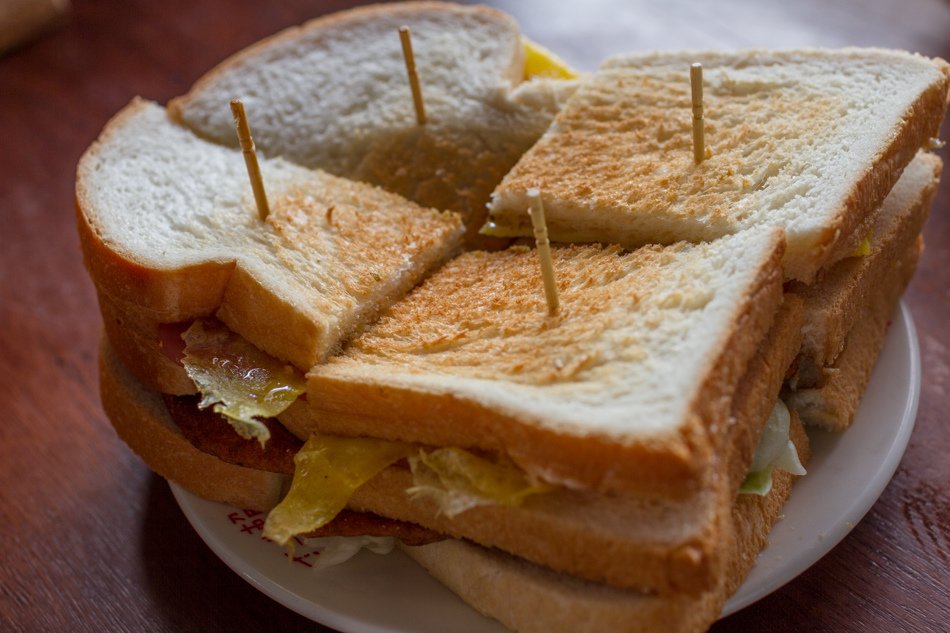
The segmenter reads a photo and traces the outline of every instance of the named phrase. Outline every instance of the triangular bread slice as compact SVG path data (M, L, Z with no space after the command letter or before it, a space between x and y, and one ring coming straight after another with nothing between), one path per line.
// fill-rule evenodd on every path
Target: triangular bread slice
M708 472L700 488L682 499L658 499L651 495L625 494L603 494L567 489L531 498L521 507L482 506L456 516L444 516L432 502L405 494L412 481L405 470L392 469L357 491L350 503L356 509L422 525L439 532L514 553L550 568L616 586L664 593L697 593L715 584L725 568L719 545L728 524L728 512L747 471L760 435L780 391L783 375L794 357L801 340L802 303L792 296L776 316L777 320L741 379L730 409L728 432L716 454L718 469ZM287 425L292 432L300 432L294 425Z
M560 489L529 499L521 507L483 506L449 518L429 501L412 499L406 492L413 482L407 468L396 465L387 469L360 488L349 502L352 509L421 525L437 531L510 551L551 568L614 585L660 592L697 594L716 584L726 565L718 545L728 527L728 511L751 460L751 452L780 388L782 375L800 345L801 303L794 295L783 306L771 331L747 369L730 410L730 441L719 450L718 461L725 467L709 473L700 490L682 499L663 501L631 495L608 495ZM160 395L141 386L123 365L104 338L100 358L100 382L104 407L120 437L157 473L204 497L262 511L274 505L290 481L286 471L266 472L222 461L228 457L204 453L189 442L178 428L176 415L166 408ZM287 427L306 437L306 433L287 422Z
M322 432L489 450L506 455L522 468L549 481L601 491L635 491L663 496L683 495L697 489L714 460L737 383L771 325L782 296L781 231L748 231L710 243L649 247L626 253L615 247L577 246L557 248L552 251L562 309L553 317L546 312L536 251L518 246L499 253L470 252L451 261L391 309L343 351L308 373L308 402Z
M494 235L531 235L527 191L541 188L550 236L556 240L618 243L630 247L646 243L710 240L756 224L785 228L788 246L784 263L787 277L810 283L820 269L850 254L848 239L869 213L879 205L917 151L936 136L947 106L950 68L945 62L898 51L874 49L650 53L625 55L608 60L568 101L547 133L527 152L494 192L487 233ZM712 154L698 165L693 161L689 69L694 61L704 66L705 139Z
M772 489L767 496L741 495L733 506L729 517L730 529L725 531L717 545L728 563L712 588L701 594L653 595L624 590L567 576L503 553L460 540L446 540L418 547L402 546L402 550L476 610L521 633L546 633L550 631L614 631L620 633L702 633L715 621L729 596L735 592L751 569L759 552L767 543L769 533L791 491L794 477L785 472L776 472ZM793 415L792 435L803 461L808 457L807 438L797 417Z
M833 265L811 286L795 283L790 286L791 291L799 294L806 300L807 312L797 387L819 387L821 369L833 363L843 348L848 331L868 312L877 292L888 286L887 279L895 261L899 261L921 231L930 211L931 203L938 187L942 161L935 155L921 152L910 164L881 207L869 217L869 222L855 231L856 236L867 242L869 252L846 258Z
M323 17L274 35L231 57L200 79L188 93L168 105L175 118L216 143L237 146L227 102L240 96L246 104L257 146L266 156L282 156L298 164L375 184L427 206L461 212L473 243L490 243L476 233L484 220L490 192L521 155L540 137L575 84L570 81L542 79L525 82L525 55L519 27L512 17L493 9L432 2L410 2L361 8ZM418 125L397 30L409 25L427 121Z
M813 388L787 389L783 392L783 397L791 408L796 410L806 424L834 431L843 431L852 423L878 357L884 345L888 326L900 297L914 273L923 244L919 237L906 250L902 256L888 262L889 269L887 274L875 288L875 292L867 309L848 332L843 349L832 365L824 369L827 376L822 386Z
M272 210L265 221L259 220L241 152L203 140L170 120L161 106L136 99L113 119L79 162L76 188L78 225L85 261L97 290L115 305L131 304L161 322L183 321L212 314L262 349L305 370L335 350L358 328L399 297L459 247L463 228L456 214L427 209L378 188L302 168L283 160L262 160L261 168Z

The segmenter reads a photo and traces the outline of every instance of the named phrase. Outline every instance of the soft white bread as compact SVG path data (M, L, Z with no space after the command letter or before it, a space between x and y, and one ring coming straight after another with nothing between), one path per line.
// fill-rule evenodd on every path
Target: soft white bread
M876 361L884 345L887 329L899 299L914 273L923 244L922 239L918 239L905 249L905 253L889 263L888 273L875 290L867 310L848 332L843 349L831 366L824 368L826 378L821 386L812 388L786 389L783 393L783 397L791 408L795 409L806 424L834 431L844 431L852 422Z
M819 369L834 362L844 346L846 336L857 321L867 313L874 298L887 284L888 274L921 232L938 186L942 162L936 155L921 152L909 165L880 208L869 217L869 222L855 231L855 237L868 241L869 252L844 259L830 267L817 283L807 286L795 282L790 289L806 299L807 312L802 350L802 363ZM798 386L818 386L807 379Z
M495 235L531 235L526 191L541 188L551 239L570 241L601 241L627 245L707 240L753 225L779 226L787 230L786 277L810 283L819 269L850 254L848 237L881 202L917 151L936 135L947 105L950 67L944 62L902 52L873 49L829 50L653 53L627 55L611 59L573 95L542 139L526 153L493 194L488 233ZM712 154L698 166L693 162L689 67L692 62L704 63L705 137Z
M240 508L268 510L278 503L290 483L290 475L232 464L201 451L188 441L175 424L159 394L142 386L124 366L103 336L100 346L99 365L100 390L103 407L119 437L156 473L201 497L230 504Z
M718 436L724 432L734 389L771 324L781 299L781 232L749 231L710 243L647 247L626 254L615 247L575 246L553 249L554 265L562 303L558 316L547 316L536 251L517 247L499 253L469 252L446 264L343 351L308 373L308 400L320 430L329 434L362 435L434 445L485 449L506 455L525 470L550 481L602 491L635 491L659 495L683 495L696 488L711 464Z
M413 499L406 491L413 483L407 468L391 466L359 489L350 501L350 508L416 524L447 534L498 547L558 570L621 587L644 588L654 592L696 594L714 585L726 565L718 545L728 524L729 508L751 460L752 450L780 387L782 374L800 345L801 303L794 295L785 302L770 333L745 372L730 411L730 437L716 456L722 467L711 473L696 492L678 500L660 500L634 495L608 495L560 489L532 498L520 507L486 506L449 517L426 499ZM261 508L262 498L273 505L273 489L265 497L245 482L255 471L228 464L192 446L176 427L180 413L169 414L158 395L138 385L105 343L102 356L102 397L111 420L120 434L154 470L200 495L218 500L242 499L247 507ZM285 426L307 437L290 423ZM223 455L216 444L212 453ZM236 468L241 477L231 475Z
M429 2L412 2L361 8L320 18L270 37L228 59L197 82L190 92L168 104L173 116L202 135L218 143L237 146L226 103L237 96L245 101L257 147L267 156L282 156L296 163L376 184L428 206L461 212L474 242L485 241L476 234L484 219L489 195L502 177L547 128L560 105L573 88L573 82L539 79L525 83L524 48L516 21L494 9ZM398 33L401 25L409 25L427 118L425 126L417 124Z
M787 473L776 472L773 487L768 496L741 495L732 507L728 530L724 531L718 546L729 563L718 578L713 588L697 596L683 594L660 596L637 593L570 577L505 554L460 540L446 540L419 547L403 546L403 550L472 607L520 633L592 632L611 631L627 633L699 633L706 630L717 618L727 598L734 593L750 570L759 552L767 543L769 533L791 491L793 477ZM793 414L793 437L803 461L808 455L807 437Z
M460 242L462 227L456 215L424 208L377 188L302 168L283 160L262 160L261 168L272 210L265 221L259 220L241 153L203 140L168 119L162 107L136 99L111 121L80 161L76 185L78 225L85 261L98 292L113 306L133 305L149 313L156 323L182 321L213 314L260 348L305 370L331 353L360 326L410 289L426 272L448 257Z

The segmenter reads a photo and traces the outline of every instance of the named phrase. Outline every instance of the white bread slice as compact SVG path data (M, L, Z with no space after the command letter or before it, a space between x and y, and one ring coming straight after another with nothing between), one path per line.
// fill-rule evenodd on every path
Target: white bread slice
M794 295L783 306L772 329L740 383L730 414L731 436L716 457L724 467L711 473L699 490L683 499L662 501L630 495L604 495L563 489L537 497L520 507L488 506L448 518L426 500L412 500L405 490L413 483L406 467L389 468L359 489L350 501L350 508L423 525L441 532L506 549L551 568L622 587L644 588L665 593L698 593L713 585L725 567L718 546L727 525L729 508L751 460L751 454L768 413L777 396L785 368L800 345L801 303ZM233 502L238 498L249 508L269 507L275 502L273 487L260 491L246 479L274 477L227 464L194 448L180 433L158 395L139 385L104 341L101 359L102 395L107 413L120 435L154 470L205 497ZM300 430L287 422L287 427L298 434Z
M889 263L888 275L875 288L876 292L872 298L867 309L848 332L843 349L831 366L824 369L827 375L823 385L815 388L785 389L783 396L789 406L797 411L807 425L840 432L848 428L853 420L877 359L884 345L887 329L899 299L914 273L923 244L921 237L905 249L905 253Z
M870 216L867 224L854 231L855 237L870 240L870 252L865 255L846 258L830 267L820 280L810 286L794 283L789 289L805 298L808 316L805 324L802 351L803 361L819 368L832 364L844 346L846 336L858 319L867 313L875 296L886 283L889 272L920 233L929 214L931 203L938 187L942 161L935 155L921 152L907 168L879 210Z
M168 104L173 116L205 137L222 144L237 146L227 104L235 96L244 99L258 149L268 156L282 156L301 165L376 184L428 206L461 212L475 244L486 241L476 233L484 220L490 192L517 160L545 131L575 82L539 79L525 83L524 52L518 25L512 17L493 9L432 2L413 2L360 8L323 17L272 36L231 57L198 81L189 93ZM397 29L408 24L427 115L426 125L417 125Z
M659 596L633 592L570 577L503 553L458 540L446 540L418 547L403 546L402 550L474 608L519 633L556 633L561 631L574 633L610 631L621 633L701 633L716 620L727 598L735 592L752 567L759 552L766 544L771 527L780 517L781 509L791 492L793 477L787 473L776 472L772 489L767 496L741 495L731 509L730 528L721 537L718 547L729 563L717 579L714 587L699 595L680 594ZM804 461L808 455L807 436L793 413L792 432L800 455Z
M755 224L786 228L786 277L810 283L821 268L850 254L847 239L884 198L919 148L936 136L947 105L950 68L944 61L879 48L835 50L648 53L613 57L573 95L542 139L524 156L493 193L488 233L496 235L531 235L526 191L541 188L550 236L555 240L612 242L624 245L709 240ZM694 61L704 64L705 136L712 155L699 165L693 164L689 67Z
M124 302L143 309L158 322L184 321L212 313L260 348L305 370L323 359L380 310L408 291L426 272L448 257L459 245L462 227L456 215L424 208L378 188L311 171L282 160L265 160L260 164L272 211L263 223L258 217L241 153L200 139L168 119L162 107L137 99L113 119L80 161L77 178L78 225L86 264L99 293L120 307Z
M636 491L681 496L696 488L713 460L713 447L725 431L733 390L769 328L781 299L781 231L749 231L711 243L650 247L623 254L616 247L576 246L553 249L562 309L556 317L547 316L535 251L518 247L498 253L472 252L453 259L336 356L308 373L308 401L323 433L362 435L434 445L479 448L506 454L525 470L547 480L600 491Z

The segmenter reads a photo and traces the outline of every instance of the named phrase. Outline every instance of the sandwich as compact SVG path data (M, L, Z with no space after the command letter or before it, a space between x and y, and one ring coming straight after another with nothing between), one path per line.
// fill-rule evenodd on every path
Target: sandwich
M422 207L380 189L299 167L281 158L263 161L273 210L263 222L256 213L242 217L249 196L243 163L232 160L238 151L207 142L170 121L163 107L137 98L113 119L79 165L77 181L80 233L86 262L97 287L107 332L113 341L128 340L122 347L130 367L142 367L142 375L160 385L168 373L173 388L182 366L155 356L158 324L172 324L212 315L262 350L299 367L309 367L331 355L344 340L460 247L464 227L456 214ZM185 393L194 392L194 382L180 380ZM293 341L275 327L294 329Z
M808 423L838 431L849 426L882 344L889 316L914 270L919 245L915 245L935 194L942 163L929 153L946 110L950 68L946 63L899 51L868 49L835 50L707 52L629 54L610 59L571 97L543 137L519 161L493 193L486 235L528 236L527 192L534 187L542 190L551 239L567 241L614 241L628 246L715 239L750 226L782 226L788 242L783 266L790 291L807 298L805 340L785 395ZM697 165L691 153L691 105L688 73L691 62L703 62L707 158ZM903 272L887 272L895 261ZM907 169L901 186L894 186Z
M694 218L683 235L661 208L619 213L607 203L622 199L608 171L560 191L559 136L611 150L617 142L610 128L637 129L641 106L598 109L592 134L572 134L567 125L589 107L632 98L622 78L604 83L617 61L585 80L532 80L533 90L574 92L563 109L530 107L533 132L514 99L492 116L453 117L475 103L496 111L499 84L456 87L444 76L440 123L414 132L406 94L377 103L330 139L305 133L314 123L287 106L321 91L295 59L343 60L343 42L410 23L419 56L426 42L441 43L445 59L465 60L490 31L505 46L506 99L523 89L525 48L508 18L480 9L415 4L353 11L286 32L230 59L167 109L138 99L112 120L80 162L77 178L77 217L85 261L97 290L105 326L100 362L103 405L119 435L159 474L204 497L269 512L268 535L282 544L301 534L395 534L407 553L475 607L517 630L573 630L585 622L620 630L704 631L754 562L809 451L793 400L810 389L828 401L849 349L863 349L867 319L817 307L846 303L875 316L890 309L912 273L920 247L918 235L936 185L939 161L920 150L939 125L948 92L945 64L877 51L802 54L801 66L830 64L848 78L871 64L890 80L915 75L899 104L881 111L865 152L841 167L827 150L848 136L818 135L810 174L784 173L780 164L740 192L724 187L716 218ZM517 238L527 226L500 210L520 182L541 186L553 238L573 242L552 247L561 305L556 315L546 312L535 251L526 245L457 254L480 226L474 203L495 190L490 231ZM272 112L255 133L273 211L263 220L256 214L232 130L219 121L234 96L244 96L250 114ZM710 127L713 158L689 170L693 191L667 187L674 200L707 208L722 179L700 177L703 169L725 174L741 151L716 153L716 126ZM791 79L777 63L754 65L749 53L732 62L736 97L753 97L770 65L783 91L821 74L804 67ZM407 171L391 181L364 167L405 150ZM329 104L343 113L365 110L360 90L346 83ZM795 180L839 168L808 200L795 199ZM673 146L683 144L673 108L654 135ZM795 201L792 208L750 220L761 198ZM456 162L457 137L492 166ZM646 218L673 232L626 240ZM784 112L782 100L744 98L745 110L764 120L760 100ZM675 180L678 163L662 152L653 167ZM372 54L385 68L398 53L395 40ZM423 37L427 24L456 30L454 38ZM520 125L518 147L490 140L510 133ZM347 60L346 82L371 64ZM651 58L635 66L670 73L664 64ZM798 166L805 158L779 144L789 163ZM422 194L433 190L458 193L446 202ZM877 262L900 256L896 273ZM600 236L577 233L600 226Z
M557 460L516 450L511 438L502 438L509 452L485 443L492 429L466 441L461 424L434 431L456 435L452 444L422 437L410 441L399 428L369 434L354 426L348 435L332 432L344 417L313 409L311 403L349 400L306 385L306 402L296 399L279 422L269 421L264 449L250 419L220 423L221 415L204 411L230 434L225 440L188 419L198 414L197 400L149 389L133 375L165 361L126 364L119 356L154 354L170 361L155 329L150 347L139 337L139 325L166 318L171 327L183 320L198 283L219 299L216 324L203 315L185 330L184 365L192 369L208 356L228 359L224 377L270 372L263 381L267 394L286 391L281 379L292 360L243 372L242 358L274 357L282 343L269 344L260 332L294 339L293 349L319 354L312 331L343 331L343 326L302 327L316 283L308 256L332 263L337 284L324 283L319 305L348 306L325 295L356 297L353 288L393 282L384 262L439 258L461 239L458 220L365 185L298 168L278 159L262 161L262 171L285 188L272 187L272 213L261 223L247 190L232 204L212 189L241 190L241 152L206 142L171 121L159 106L137 100L115 119L80 164L78 196L81 234L88 265L108 317L102 364L103 403L118 432L158 472L204 496L262 510L293 497L291 466L336 440L356 441L370 462L381 447L383 468L342 497L349 510L381 516L366 532L411 531L413 541L451 536L506 548L541 566L639 595L645 591L697 596L718 582L728 564L733 499L777 395L800 341L801 302L782 300L781 231L749 232L708 244L649 247L628 254L617 247L574 246L554 249L561 275L573 274L572 289L563 288L563 314L553 319L544 312L533 250L521 246L495 253L477 251L451 259L348 344L333 371L347 372L345 360L363 363L356 350L372 351L370 341L407 322L425 327L409 342L482 357L480 372L496 374L495 388L518 397L539 389L552 395L524 403L525 411L547 407L573 418L570 389L593 389L580 420L605 403L603 439L586 438L587 429L551 429L525 418L525 429L563 453ZM492 352L492 328L473 333L471 342L488 348L465 351L463 337L444 331L451 304L464 311L473 301L488 310L482 317L527 329L501 337L523 351L501 355ZM370 236L350 229L369 218L409 231L403 210L412 210L431 238L373 227L374 248L387 259L350 269L345 256ZM611 447L620 409L600 396L608 392L667 420L650 436L639 431ZM594 471L614 449L641 454L657 466L652 484L642 481L646 471ZM612 374L622 371L629 376L663 371L671 380L665 400L651 402L648 390L628 390ZM484 472L505 484L473 494L469 489L443 489L441 474ZM261 306L271 327L239 324L246 305ZM578 336L592 336L602 360L565 343ZM671 369L702 350L707 360L685 372ZM579 468L573 477L571 452L557 449L559 441L578 447ZM488 378L460 375L455 379L464 392ZM499 415L492 424L515 422L505 407L485 401ZM349 380L326 372L318 380L347 388ZM442 506L439 496L475 503L471 508ZM223 399L221 410L233 416L243 403ZM444 454L462 460L462 469L439 462ZM715 435L706 429L702 419L715 419ZM142 176L152 189L145 197L140 187ZM212 281L226 277L224 288L215 290ZM671 434L661 428L672 423L682 427ZM307 534L327 526L309 522ZM637 347L622 337L642 337ZM637 516L635 534L626 521ZM421 310L432 320L416 321ZM667 529L674 516L679 530Z

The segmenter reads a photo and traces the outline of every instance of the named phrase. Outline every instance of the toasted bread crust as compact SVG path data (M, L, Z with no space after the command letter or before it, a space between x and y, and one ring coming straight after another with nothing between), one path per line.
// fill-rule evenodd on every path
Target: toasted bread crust
M862 179L857 181L837 215L837 220L832 226L833 234L829 233L830 241L822 244L822 252L812 267L814 272L805 275L803 266L801 270L792 269L787 276L809 283L813 280L817 271L851 255L854 247L848 239L873 211L881 205L907 166L922 147L926 147L930 140L939 136L940 127L950 100L950 66L942 60L935 60L942 74L943 81L932 85L916 101L891 135L889 144L880 150ZM941 165L935 168L935 174L939 174Z
M738 384L732 400L727 432L720 436L720 443L716 448L720 466L717 472L726 479L730 498L734 498L749 469L759 438L779 394L787 371L799 350L802 338L801 326L805 318L804 301L792 294L786 294L772 327L765 340L747 366L745 376Z
M719 455L718 448L727 443L725 427L737 419L728 419L736 390L748 372L749 365L756 362L757 355L771 357L773 350L763 350L763 345L769 345L768 335L783 301L782 272L781 264L785 251L783 242L779 241L769 261L761 270L742 305L744 309L737 316L727 338L722 341L716 360L691 407L703 421L713 455ZM778 363L783 364L782 371L789 364L783 360ZM748 423L747 417L740 417L742 424ZM778 232L773 232L772 240Z
M871 253L860 257L849 257L836 263L814 284L807 286L797 283L791 285L791 290L805 298L808 316L802 352L806 365L819 369L834 362L844 345L846 336L859 318L866 313L880 288L888 286L887 279L895 261L899 261L921 231L929 213L932 201L938 187L942 161L935 155L922 153L909 169L929 175L929 179L909 195L904 191L906 205L901 209L889 208L892 202L886 201L870 223L854 231L862 239L870 238ZM801 387L821 386L806 378L798 382ZM884 213L888 216L878 219L876 215ZM853 246L848 254L855 252Z
M631 446L617 444L607 438L589 437L579 446L575 436L537 427L527 427L519 417L506 414L478 402L449 393L423 393L383 384L370 388L350 381L333 378L321 378L320 392L318 407L310 418L311 429L330 434L378 436L382 433L398 435L400 424L411 424L412 441L435 446L459 446L503 453L528 472L543 472L548 479L601 491L622 489L660 496L685 496L697 487L703 474L691 457L700 452L692 444L706 439L702 433L685 433L667 442L644 441ZM398 411L398 421L394 420L387 432L379 428L387 412ZM692 428L700 422L695 416L688 421ZM356 409L367 414L348 412Z
M922 246L922 239L918 239L906 251L896 265L892 264L887 276L861 319L857 321L847 335L844 348L835 361L833 366L825 369L829 374L822 387L784 390L783 397L789 406L797 411L806 425L837 432L846 430L853 421L877 359L884 345L890 320L903 292L914 273Z
M78 232L85 265L97 289L111 296L140 306L153 312L157 320L167 322L182 321L212 314L220 303L234 267L234 262L208 261L171 269L160 269L136 260L135 253L119 252L103 240L103 230L93 210L91 186L94 186L92 159L115 134L119 134L128 122L146 110L151 105L147 101L137 97L109 120L97 140L86 150L77 170L75 207Z
M680 593L696 594L714 585L724 563L715 548L728 519L730 502L715 484L689 498L673 503L651 502L620 496L601 496L562 490L528 502L522 508L491 505L476 507L452 517L442 514L430 499L412 499L406 491L412 484L412 475L405 469L390 468L356 491L350 502L353 509L420 524L441 533L507 551L555 570L613 586L665 594ZM664 513L682 519L684 523L662 529ZM620 523L624 516L632 530L624 531Z

